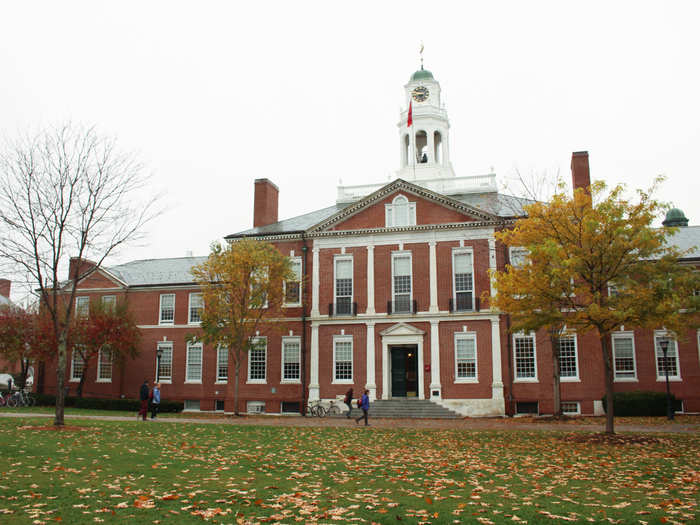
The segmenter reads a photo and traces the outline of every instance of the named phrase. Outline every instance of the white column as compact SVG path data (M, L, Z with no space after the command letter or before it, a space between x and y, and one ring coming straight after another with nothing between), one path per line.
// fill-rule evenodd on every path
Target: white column
M319 252L319 247L315 245L317 241L314 241L314 245L312 251L313 255L312 260L312 300L311 317L317 317L320 315L319 306L319 296L320 276L319 259L320 261Z
M431 328L431 371L430 394L429 398L433 397L432 391L437 391L440 393L436 397L441 398L440 366L440 357L439 350L440 352L439 335L439 322L436 320L430 320Z
M500 321L497 317L491 320L492 330L492 365L493 369L492 373L493 377L492 390L492 399L502 401L504 400L504 386L502 380L501 340L500 335ZM505 413L505 406L503 401L502 413Z
M367 380L366 387L370 392L370 399L372 400L376 399L376 381L375 358L375 321L369 321L366 327L367 331L366 352L366 368Z
M448 129L440 130L441 134L441 141L443 149L443 165L448 167L450 163L450 159L449 140Z
M319 374L319 333L318 331L319 327L317 323L312 322L311 327L311 342L310 371L309 394L309 401L318 400L320 395Z
M390 374L388 352L389 352L387 340L383 337L382 340L382 374L383 382L382 399L389 399L389 389Z
M427 148L428 150L427 155L428 163L432 165L436 164L436 160L434 152L434 130L426 130L427 140Z
M492 235L488 240L489 250L489 267L491 272L495 272L497 268L496 259L496 254L495 239ZM492 277L490 281L490 293L491 297L494 297L496 293L494 283L496 278Z
M437 266L436 245L436 241L432 240L429 243L429 275L430 297L429 313L435 313L439 312L438 303Z
M367 248L367 306L366 313L372 315L376 313L375 310L374 283L374 245L368 245Z
M424 374L424 368L423 364L424 362L423 337L421 337L417 344L418 362L418 399L425 399L425 389L424 385L425 381Z

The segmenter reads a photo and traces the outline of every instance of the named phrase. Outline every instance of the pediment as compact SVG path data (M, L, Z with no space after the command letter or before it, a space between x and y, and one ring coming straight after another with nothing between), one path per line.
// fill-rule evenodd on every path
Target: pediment
M398 323L380 332L381 336L419 336L426 335L424 331L406 323Z
M415 216L416 220L415 225L392 227L402 229L444 224L480 224L498 222L500 218L490 213L458 201L449 197L401 179L397 179L368 196L352 204L310 228L307 232L373 230L378 229L388 229L385 219L385 205L391 203L396 196L403 195L416 206Z

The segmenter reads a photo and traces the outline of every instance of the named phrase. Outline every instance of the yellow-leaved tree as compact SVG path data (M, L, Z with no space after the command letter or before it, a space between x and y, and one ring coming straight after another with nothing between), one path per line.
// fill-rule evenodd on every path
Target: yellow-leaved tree
M242 358L261 341L258 336L276 329L280 324L268 321L279 314L284 298L284 282L296 280L289 259L281 253L271 244L248 239L244 239L223 247L215 243L207 260L201 264L193 267L191 271L202 290L204 306L201 316L201 333L192 338L214 346L228 349L229 362L234 366L234 412L239 416L239 375Z
M606 433L614 433L613 393L614 381L610 334L624 325L645 328L665 328L672 337L679 338L698 326L698 298L693 294L700 286L695 268L679 262L684 254L673 245L674 228L654 228L652 223L665 207L652 197L660 177L649 191L637 191L635 200L626 199L623 185L609 189L603 182L594 182L588 190L577 189L571 197L560 191L547 203L535 203L526 207L527 217L518 220L512 228L497 233L496 238L508 246L521 249L525 256L523 264L507 265L505 271L492 272L497 297L491 298L491 304L511 316L511 332L547 330L553 343L554 365L558 369L556 341L564 329L582 333L594 331L600 340L602 356L584 355L586 359L603 358L606 399ZM555 377L555 400L558 395L558 381Z

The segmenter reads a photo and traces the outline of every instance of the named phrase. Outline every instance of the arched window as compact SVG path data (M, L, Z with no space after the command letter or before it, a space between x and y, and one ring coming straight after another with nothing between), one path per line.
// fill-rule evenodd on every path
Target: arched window
M409 202L406 196L402 195L397 195L390 204L385 204L386 214L386 227L404 226L415 225L416 223L415 202Z

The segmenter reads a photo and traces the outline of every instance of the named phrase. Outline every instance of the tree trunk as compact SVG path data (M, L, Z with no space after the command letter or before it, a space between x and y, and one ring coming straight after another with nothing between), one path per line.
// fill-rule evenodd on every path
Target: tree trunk
M19 378L18 385L23 391L26 387L26 384L29 365L28 359L20 358L20 376Z
M54 426L64 426L65 391L64 390L67 353L66 348L67 346L65 333L61 333L59 337L57 357L57 367L56 372L57 376L56 387L56 400L55 417Z
M235 365L234 391L234 413L237 417L240 415L239 410L239 380L240 360L236 360Z
M556 419L560 419L562 414L561 411L561 393L560 374L559 351L559 341L555 334L550 333L550 340L552 351L553 377L553 401L554 405L553 410L553 414Z
M613 370L609 345L609 338L607 333L600 335L600 339L603 359L604 364L605 378L606 404L606 421L605 432L608 434L614 434L614 410L613 406L614 384Z

